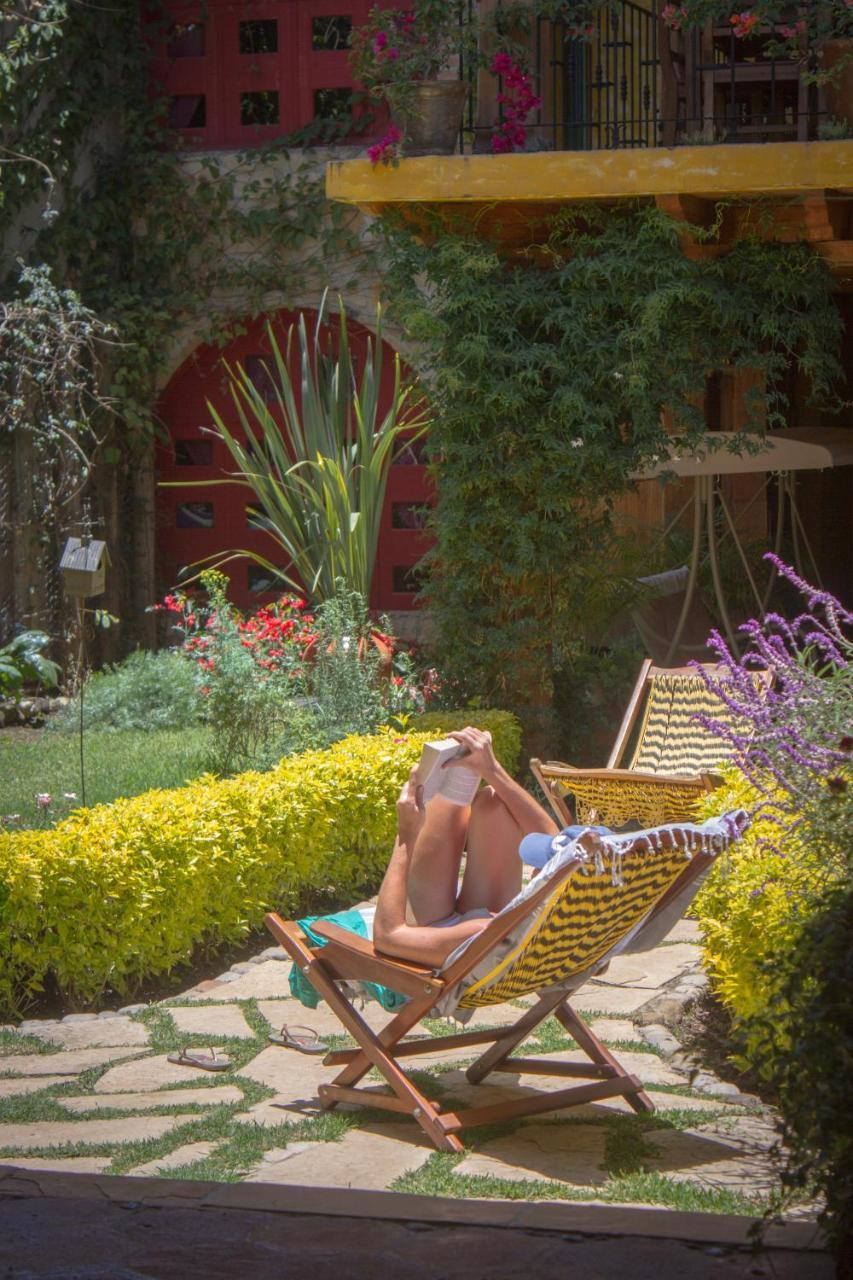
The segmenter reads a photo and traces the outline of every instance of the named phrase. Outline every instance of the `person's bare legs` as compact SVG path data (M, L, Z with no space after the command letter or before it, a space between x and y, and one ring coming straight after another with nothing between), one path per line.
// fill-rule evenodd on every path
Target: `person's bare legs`
M429 925L446 917L456 910L457 887L462 855L474 806L460 806L451 803L440 795L433 798L427 807L423 826L416 839L408 870L406 922L415 925Z
M465 872L455 909L463 913L476 908L484 908L494 913L499 911L520 891L522 868L518 850L524 832L515 820L507 807L490 785L479 791L472 806L467 835Z
M451 734L465 750L464 766L477 773L488 784L470 808L450 805L442 798L433 798L427 811L423 801L423 788L417 785L417 768L413 768L397 802L398 836L379 892L374 927L374 943L379 951L430 965L441 964L457 945L486 927L490 919L471 919L435 929L437 923L457 910L463 913L477 908L496 913L517 893L522 875L518 849L521 837L533 831L556 834L556 824L532 796L510 777L494 756L489 733L470 727ZM457 895L458 875L465 843L470 849L463 886Z

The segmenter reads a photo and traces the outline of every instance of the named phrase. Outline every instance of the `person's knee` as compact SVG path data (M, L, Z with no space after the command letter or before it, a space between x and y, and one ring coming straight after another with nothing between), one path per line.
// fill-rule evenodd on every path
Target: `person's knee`
M487 785L480 789L472 805L472 820L493 822L508 819L512 821L511 814L504 802L491 786Z

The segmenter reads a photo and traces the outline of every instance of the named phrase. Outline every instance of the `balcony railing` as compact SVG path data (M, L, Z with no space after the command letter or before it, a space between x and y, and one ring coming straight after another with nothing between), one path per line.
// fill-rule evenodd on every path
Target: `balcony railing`
M774 54L780 43L769 28L738 40L728 25L684 32L673 31L660 19L658 0L618 0L600 14L590 38L578 38L567 22L538 19L531 39L530 62L542 106L528 119L526 150L584 150L670 146L688 144L807 140L819 137L821 123L828 118L823 96L804 73L815 65L815 51L804 48L797 59ZM481 73L470 99L466 147L488 152L494 127L502 119L497 86Z

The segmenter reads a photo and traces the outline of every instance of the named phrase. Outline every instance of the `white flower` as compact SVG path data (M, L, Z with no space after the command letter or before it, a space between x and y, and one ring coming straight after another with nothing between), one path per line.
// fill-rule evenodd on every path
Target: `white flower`
M75 793L63 793L65 800L77 800L77 794Z
M570 447L575 449L583 447L584 442L582 438L576 438L570 441Z

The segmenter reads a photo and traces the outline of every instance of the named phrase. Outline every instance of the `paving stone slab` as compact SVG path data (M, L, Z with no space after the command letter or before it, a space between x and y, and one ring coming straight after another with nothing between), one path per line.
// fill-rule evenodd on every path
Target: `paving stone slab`
M218 1144L211 1141L185 1144L166 1155L144 1163L129 1171L130 1175L137 1176L157 1176L205 1158L215 1149Z
M288 1108L287 1104L283 1104L281 1100L271 1099L266 1099L251 1106L248 1110L236 1114L232 1120L232 1124L254 1126L264 1129L274 1128L283 1125L292 1125L300 1123L306 1118L304 1111ZM348 1108L337 1108L343 1110Z
M210 1106L240 1102L243 1097L242 1091L234 1085L196 1089L161 1090L156 1092L97 1094L57 1098L57 1102L66 1110L74 1114L86 1114L107 1109L115 1109L125 1111L143 1111L165 1106L184 1106L193 1105Z
M9 1157L0 1159L0 1167L9 1166L19 1169L47 1170L61 1172L91 1174L99 1174L109 1167L111 1160L110 1156L100 1157L48 1157Z
M251 998L270 998L286 996L288 989L288 979L289 967L276 960L270 959L260 964L251 966L251 970L222 985L205 990L188 993L187 998L192 1002L214 998L218 1001L228 1002Z
M149 1032L145 1026L126 1017L116 1017L102 1020L93 1015L92 1019L80 1022L47 1023L26 1033L35 1036L46 1043L59 1045L63 1050L79 1050L110 1046L135 1046L144 1049L149 1043Z
M203 1007L173 1007L168 1011L179 1032L191 1035L201 1035L216 1038L255 1038L255 1033L248 1024L240 1008L230 1004Z
M116 1119L58 1123L54 1121L13 1124L0 1124L0 1149L22 1150L54 1147L66 1144L121 1144L161 1137L179 1125L200 1119L194 1114L177 1114L163 1117L123 1117Z
M56 1084L66 1084L70 1081L68 1076L56 1075L54 1076L46 1076L11 1078L0 1078L0 1099L28 1094L42 1090Z
M305 1104L313 1110L317 1105L317 1088L320 1083L329 1082L334 1078L334 1071L322 1065L322 1059L273 1046L269 1046L261 1051L252 1061L240 1068L237 1076L250 1079L275 1089L278 1101L290 1104Z
M270 1025L271 1030L278 1032L284 1024L306 1026L315 1030L320 1037L346 1034L345 1029L325 1001L321 1001L315 1009L308 1009L294 998L270 1000L258 1000L257 1008ZM392 1015L375 1002L367 1002L364 1007L358 1009L359 1014L374 1031L386 1026Z
M701 943L701 932L698 921L694 919L682 918L675 925L665 939L667 944L675 942Z
M569 1183L581 1187L603 1186L609 1176L603 1167L607 1131L603 1126L581 1125L552 1125L530 1124L485 1144L480 1151L468 1155L454 1170L455 1175L474 1175L489 1176L511 1181L540 1181Z
M641 988L595 985L587 983L580 991L571 997L570 1002L573 1008L579 1012L600 1014L604 1017L621 1017L632 1014L648 1001L650 997L654 998L654 993Z
M376 1124L368 1127L350 1130L340 1142L295 1144L268 1152L245 1181L320 1187L333 1187L383 1190L403 1174L420 1168L432 1155L435 1148L416 1125Z
M694 944L678 943L670 946L660 946L648 952L619 956L611 961L606 972L597 978L590 979L587 988L597 988L602 985L620 985L645 989L650 992L655 990L701 964L701 948Z
M14 1055L0 1058L0 1074L9 1074L17 1076L46 1076L50 1075L75 1076L86 1070L131 1057L139 1053L137 1048L102 1048L65 1051L52 1054Z
M778 1185L778 1161L771 1153L778 1137L772 1125L758 1117L744 1116L734 1121L705 1125L682 1131L656 1131L647 1138L658 1154L647 1161L647 1167L679 1182L693 1182L708 1188L736 1191L750 1197L765 1195Z
M136 1059L111 1068L94 1085L96 1093L132 1092L137 1093L147 1093L195 1079L211 1079L216 1073L168 1062L168 1053ZM219 1052L221 1046L212 1046Z
M629 1019L607 1018L594 1019L589 1025L592 1032L606 1043L614 1043L618 1041L637 1041L639 1037L633 1022Z

